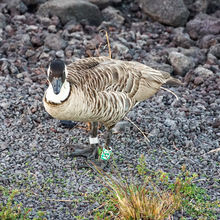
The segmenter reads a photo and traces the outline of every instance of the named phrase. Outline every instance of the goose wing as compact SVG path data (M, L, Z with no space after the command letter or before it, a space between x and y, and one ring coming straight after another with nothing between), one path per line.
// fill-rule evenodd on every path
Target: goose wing
M137 62L133 62L117 60L111 59L107 57L91 57L76 61L67 66L68 72L67 80L73 84L77 87L84 88L88 88L92 89L96 91L117 92L121 92L125 93L128 97L137 101L141 101L146 99L155 94L162 84L167 82L171 78L169 73L153 69L143 64Z
M126 83L129 76L133 79L133 75L128 73L127 69L125 64L118 60L114 60L107 57L92 57L90 58L82 59L72 63L72 64L68 65L68 75L67 80L74 85L84 87L85 85L98 91L104 91L108 90L117 91L122 91L128 83ZM130 80L132 84L134 80Z

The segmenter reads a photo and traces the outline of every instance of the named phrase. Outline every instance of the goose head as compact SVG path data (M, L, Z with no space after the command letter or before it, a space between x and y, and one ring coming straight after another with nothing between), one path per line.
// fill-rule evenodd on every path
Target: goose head
M70 85L68 81L66 80L68 75L67 68L64 62L60 60L55 60L50 63L50 64L47 71L48 80L49 84L48 88L46 92L46 100L53 103L58 104L59 104L66 100L68 97L70 93Z

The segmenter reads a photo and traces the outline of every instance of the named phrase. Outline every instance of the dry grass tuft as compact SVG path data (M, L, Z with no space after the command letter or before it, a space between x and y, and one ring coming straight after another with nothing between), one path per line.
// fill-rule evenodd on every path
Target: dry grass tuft
M97 169L101 175L105 182L113 193L112 202L117 207L118 213L116 214L114 219L118 219L125 220L130 219L134 220L138 219L151 220L162 220L171 216L172 216L175 211L180 208L181 202L181 197L177 194L172 193L174 192L163 191L158 189L151 180L150 178L146 178L143 185L135 184L129 184L129 183L117 180L105 173Z
M120 185L116 185L111 183L111 188L113 189L117 199L115 203L119 211L118 219L142 219L151 220L155 219L160 220L164 219L172 215L180 206L180 199L171 192L162 192L155 190L150 190L148 185L146 183L142 186L138 186L130 185L126 184L122 186Z

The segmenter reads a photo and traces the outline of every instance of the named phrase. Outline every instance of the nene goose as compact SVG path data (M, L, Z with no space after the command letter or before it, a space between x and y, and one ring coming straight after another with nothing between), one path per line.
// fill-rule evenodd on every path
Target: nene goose
M59 60L52 61L47 71L48 76L49 86L45 93L43 100L44 106L47 112L53 117L60 120L68 120L86 122L92 122L92 129L90 143L92 149L91 158L96 157L97 153L97 122L102 123L106 128L107 133L105 146L108 147L110 144L111 130L117 122L123 119L128 112L138 103L147 99L154 95L164 83L171 82L179 81L171 77L169 73L153 69L141 63L135 62L117 60L106 57L92 57L78 60L66 66L63 61ZM74 156L84 155L85 149L76 150Z

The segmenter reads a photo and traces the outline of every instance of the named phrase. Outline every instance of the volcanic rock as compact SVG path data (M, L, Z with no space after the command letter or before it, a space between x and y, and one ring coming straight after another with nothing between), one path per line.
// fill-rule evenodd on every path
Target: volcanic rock
M103 10L102 11L103 16L105 21L109 21L114 25L119 26L123 24L125 19L124 18L119 10L116 9L110 6L109 6Z
M22 0L23 2L24 3L28 6L32 5L36 5L44 3L48 1L49 0Z
M195 44L193 40L191 40L189 35L188 33L184 33L184 28L182 27L178 27L180 28L176 28L174 31L175 36L174 37L174 41L176 41L176 44L181 47L185 48L189 48Z
M0 13L0 28L4 28L6 25L6 16L5 18L4 14Z
M173 26L184 26L187 21L189 14L189 12L182 0L174 0L176 1L170 0L162 0L164 1L158 0L139 0L140 7L141 7L144 12L155 20L156 20L164 24L170 25Z
M78 21L86 20L87 21L92 25L98 25L100 24L102 20L102 16L100 11L98 7L95 5L85 0L53 0L45 3L41 5L40 6L38 10L38 14L42 16L47 16L54 15L58 16L61 20L63 24L64 24L73 19L75 19Z
M44 41L45 45L46 46L54 50L59 50L65 47L66 46L66 42L61 38L62 37L56 34L48 34Z
M191 69L195 66L195 62L194 62L193 58L185 56L184 54L174 51L173 51L169 53L169 60L173 67L175 72L176 73L182 76L183 76Z
M217 18L209 15L200 13L194 19L189 21L186 25L186 29L192 39L197 39L209 34L213 34L216 35L220 33L220 19Z
M220 59L220 43L212 46L211 47L209 51L209 52L217 58Z
M12 15L21 14L25 13L28 9L26 5L20 0L9 0L11 1L7 1L7 7L9 11L10 11Z

